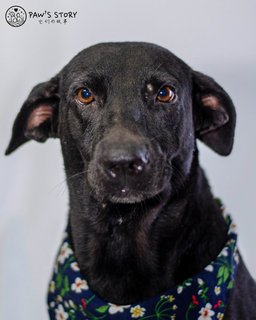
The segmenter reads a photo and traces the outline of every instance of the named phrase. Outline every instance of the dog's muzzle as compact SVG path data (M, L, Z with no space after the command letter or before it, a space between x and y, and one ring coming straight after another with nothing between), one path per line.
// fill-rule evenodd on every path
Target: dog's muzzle
M114 131L99 142L95 149L94 158L89 166L89 172L88 176L90 184L96 192L98 197L102 196L113 202L130 203L139 202L155 195L162 191L162 183L163 177L161 168L154 168L157 163L156 158L160 159L162 155L157 155L149 141L143 137L133 134L128 131Z

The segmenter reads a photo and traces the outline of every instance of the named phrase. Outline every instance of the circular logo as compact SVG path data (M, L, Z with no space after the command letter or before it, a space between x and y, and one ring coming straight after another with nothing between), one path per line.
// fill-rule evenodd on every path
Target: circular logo
M11 7L6 11L5 17L8 24L14 27L18 27L22 26L25 22L27 18L27 16L26 11L21 7L16 5Z

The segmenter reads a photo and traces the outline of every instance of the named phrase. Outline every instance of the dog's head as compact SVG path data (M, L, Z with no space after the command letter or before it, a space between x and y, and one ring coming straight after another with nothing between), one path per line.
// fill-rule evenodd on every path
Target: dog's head
M142 43L110 43L93 46L81 52L56 76L49 81L38 85L33 89L18 115L14 124L12 138L6 153L8 154L27 141L33 139L43 143L48 137L58 137L61 141L67 175L76 181L74 191L79 196L85 188L90 190L90 194L99 202L109 201L115 203L136 203L156 196L168 188L170 192L174 192L184 184L190 172L193 161L197 138L221 155L228 155L232 150L235 122L235 111L231 100L225 91L211 78L193 70L182 61L167 50L152 44Z

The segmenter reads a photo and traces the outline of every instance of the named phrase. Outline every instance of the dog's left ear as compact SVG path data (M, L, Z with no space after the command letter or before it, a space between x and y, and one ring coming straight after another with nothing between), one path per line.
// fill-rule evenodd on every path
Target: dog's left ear
M235 109L231 99L227 93L211 78L199 72L193 72L193 103L194 121L196 136L198 138L217 153L221 155L226 155L230 154L233 145L236 116Z
M34 87L18 114L14 123L12 133L12 137L5 154L8 155L20 146L31 139L35 140L39 142L43 142L50 137L58 137L58 116L59 96L58 92L59 82L58 75L47 82L41 83Z

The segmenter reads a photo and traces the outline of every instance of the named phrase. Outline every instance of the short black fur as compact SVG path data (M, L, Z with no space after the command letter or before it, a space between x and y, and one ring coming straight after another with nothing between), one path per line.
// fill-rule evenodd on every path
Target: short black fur
M227 93L211 78L193 70L166 49L148 43L109 43L92 46L78 54L59 74L49 81L36 87L22 108L14 124L12 140L7 150L7 155L29 139L43 141L50 137L60 137L70 197L69 226L73 245L78 262L92 289L103 298L117 304L128 304L157 295L200 271L215 258L224 246L227 236L227 227L219 207L212 194L204 173L199 164L196 137L221 155L228 155L232 149L236 116L233 104ZM256 286L245 267L240 268L225 319L256 319ZM35 108L47 105L47 124L44 123L45 113L41 112L38 117L39 127L34 125L32 135L28 134L27 128L36 123L29 115ZM95 98L88 106L78 101L77 92L86 86ZM167 86L175 92L175 98L165 103L158 100L158 91ZM243 296L243 306L235 306L239 296ZM49 118L49 107L52 112Z

